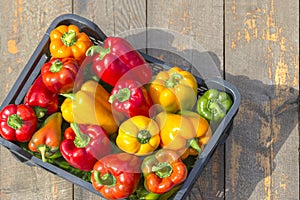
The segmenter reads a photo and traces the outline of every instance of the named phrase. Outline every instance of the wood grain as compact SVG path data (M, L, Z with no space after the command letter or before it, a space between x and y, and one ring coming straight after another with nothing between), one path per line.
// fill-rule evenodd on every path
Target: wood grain
M18 76L38 44L49 25L55 17L63 13L71 12L71 1L37 1L39 2L17 0L13 1L6 1L0 0L0 25L1 29L0 44L1 59L0 61L1 87L0 102L2 102ZM73 191L72 184L38 167L30 167L23 164L16 160L9 151L0 146L0 200L21 199L71 199Z
M227 142L226 155L226 199L299 199L299 153L297 149L299 145L298 113L299 91L299 3L295 1L279 1L269 0L267 1L253 1L249 3L237 1L227 1L225 12L226 41L225 46L225 60L226 78L238 87L242 94L243 98L232 135Z

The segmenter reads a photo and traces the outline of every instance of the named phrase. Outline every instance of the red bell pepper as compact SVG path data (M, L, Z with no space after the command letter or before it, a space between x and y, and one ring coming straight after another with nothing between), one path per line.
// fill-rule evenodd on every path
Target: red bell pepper
M92 68L95 74L102 80L113 86L114 86L121 77L126 74L126 79L131 78L145 84L151 81L153 75L152 70L150 66L141 55L129 42L122 38L118 37L107 37L104 41L103 47L97 46L92 46L87 50L87 54L95 57Z
M64 135L64 139L61 144L60 147L61 154L70 165L83 171L88 171L92 170L94 165L98 160L104 156L109 154L111 150L110 141L104 129L97 125L79 125L72 122L69 127L65 130Z
M112 105L113 111L116 112L121 113L127 117L129 118L134 116L141 115L149 117L153 113L149 113L153 104L152 100L148 92L145 87L140 84L139 82L132 80L125 80L117 83L111 92L111 97L110 95L109 101Z
M3 108L0 114L0 133L1 135L4 139L12 141L27 142L29 141L36 130L37 126L37 120L36 115L34 111L31 107L28 106L23 104L17 105L13 104L9 104Z
M152 71L150 66L149 65L141 55L128 41L123 38L119 37L107 37L104 42L103 48L110 49L111 53L119 57L119 59L123 61L130 69L132 69L138 66L143 66L145 67L143 72L139 72L141 73L141 78L145 78L142 80L146 81L150 81L152 78Z
M34 108L36 115L38 119L42 118L46 115L50 115L58 110L58 94L56 94L50 91L45 85L42 80L42 76L40 74L29 89L24 99L24 104Z
M72 58L66 57L68 58L53 58L48 62L45 63L42 67L41 71L42 79L47 88L54 93L58 94L59 93L68 93L72 91L75 83L77 73L79 69L79 66L76 60Z
M92 63L92 70L95 75L100 79L106 83L112 86L116 86L115 85L130 69L127 65L120 60L116 55L107 53L107 49L105 49L99 46L93 46L88 49L87 54L87 59L89 59Z
M140 167L141 163L140 159L136 156L125 153L119 153L117 154L111 154L100 159L94 166L91 176L91 181L94 188L102 194L105 198L112 199L117 199L126 198L133 194L137 188L139 183L140 177Z

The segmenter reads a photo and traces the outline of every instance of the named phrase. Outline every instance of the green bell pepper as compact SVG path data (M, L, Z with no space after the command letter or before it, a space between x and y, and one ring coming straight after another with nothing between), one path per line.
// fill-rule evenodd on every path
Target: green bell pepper
M197 101L197 111L201 116L205 118L210 122L217 122L224 118L228 110L229 110L233 103L230 97L226 92L220 91L216 89L208 89Z

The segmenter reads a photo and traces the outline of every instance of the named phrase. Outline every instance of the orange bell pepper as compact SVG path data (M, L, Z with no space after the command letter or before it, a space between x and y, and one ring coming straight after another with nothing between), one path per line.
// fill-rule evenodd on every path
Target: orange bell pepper
M145 187L149 192L157 194L162 194L167 192L184 181L186 179L188 172L186 165L182 162L179 156L176 151L169 150L165 149L159 149L156 153L146 157L143 161L141 168L145 179L144 182Z
M78 27L74 25L61 25L53 29L50 33L50 46L49 46L52 57L59 58L71 57L74 58L80 64L82 63L86 56L85 54L87 49L93 45L93 44L90 39L86 33L80 31Z
M41 128L36 131L29 142L28 145L29 150L33 152L38 152L40 153L42 157L42 161L45 162L47 161L47 157L49 157L59 151L61 140L62 142L62 132L61 128L62 122L62 116L60 112L56 112L52 114L44 121L44 122Z

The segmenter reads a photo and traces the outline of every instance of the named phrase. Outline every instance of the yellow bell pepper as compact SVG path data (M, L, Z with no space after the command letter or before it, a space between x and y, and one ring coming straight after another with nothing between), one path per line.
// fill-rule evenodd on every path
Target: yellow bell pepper
M91 80L87 80L81 87L80 90L73 94L61 94L68 98L64 100L64 101L61 107L62 115L64 119L70 123L75 122L79 124L91 124L100 125L104 129L105 129L108 134L112 134L116 132L118 127L112 113L111 106L108 101L110 94L99 84L95 81Z
M61 105L61 110L63 119L68 122L70 123L74 122L73 109L72 107L73 101L71 98L66 98Z
M210 126L207 120L196 113L191 111L185 111L180 114L162 112L157 115L155 119L159 126L160 130L161 143L161 147L178 151L182 154L189 148L194 148L199 155L202 151L201 146L202 142L206 144L211 136L212 134Z
M121 124L119 128L118 135L116 139L116 143L119 148L124 151L128 153L133 154L140 156L146 155L151 153L159 147L160 141L159 128L156 122L152 119L144 116L139 115L128 119Z
M153 81L149 85L149 92L154 103L161 105L163 109L167 112L175 113L181 110L191 110L194 106L196 102L197 98L197 82L194 76L190 72L182 70L181 68L175 66L167 71L162 71L158 73Z

